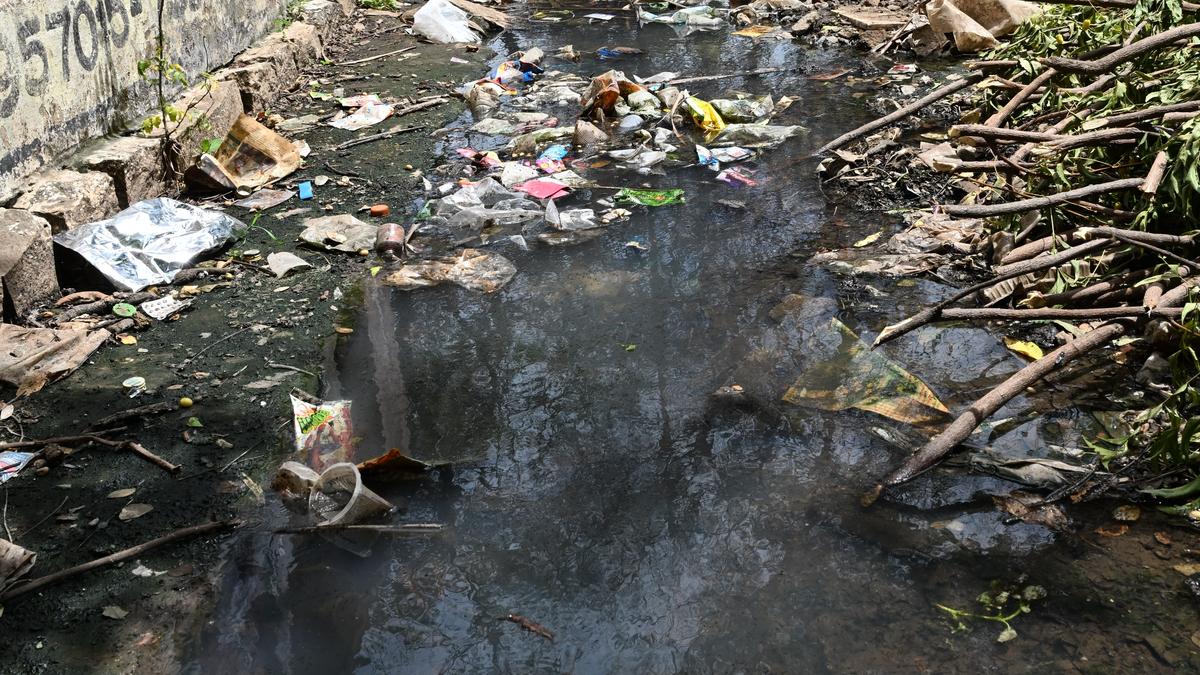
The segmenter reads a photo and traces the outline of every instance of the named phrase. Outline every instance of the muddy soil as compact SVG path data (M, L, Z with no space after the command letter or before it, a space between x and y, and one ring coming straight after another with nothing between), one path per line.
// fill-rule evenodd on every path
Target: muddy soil
M355 135L320 127L293 136L308 140L314 155L287 184L329 175L314 204L293 202L264 213L236 249L295 250L317 267L281 281L244 269L228 285L200 295L185 316L138 334L138 345L107 345L80 371L46 389L20 411L27 436L76 433L95 419L137 405L189 395L197 405L132 426L127 435L186 468L178 480L131 456L92 448L41 478L8 483L7 525L19 543L39 553L38 573L72 565L202 520L242 517L250 523L235 534L160 549L139 561L162 576L134 577L131 563L54 586L5 608L5 661L16 672L1097 672L1198 670L1195 593L1173 566L1200 562L1196 535L1149 511L1125 531L1115 530L1109 502L1072 509L1073 533L1059 534L1008 518L990 503L1013 484L956 470L932 472L871 511L858 507L860 491L903 455L870 432L881 420L867 413L786 410L769 384L791 375L782 345L804 345L812 326L779 327L770 314L787 296L800 294L823 319L836 315L869 341L877 329L950 292L937 280L851 277L806 263L813 254L903 227L897 217L869 211L879 201L826 203L808 152L869 117L880 66L859 63L860 55L628 24L529 24L489 39L479 51L414 43L389 16L365 11L329 60L336 63L417 45L412 54L348 67L325 66L274 111L288 118L331 109L311 91L421 96L476 79L512 51L533 46L631 44L647 49L642 61L552 64L589 77L615 65L645 75L669 69L701 74L771 66L795 67L779 77L734 79L732 86L802 97L781 121L808 126L810 134L760 163L763 188L739 191L713 182L703 169L627 180L689 190L686 207L642 213L580 247L505 251L521 270L512 286L490 297L451 287L402 294L371 283L372 258L301 250L293 240L303 218L387 202L399 221L416 213L420 171L436 185L471 121L457 101L403 119L423 130L339 152L329 149ZM265 534L288 518L266 485L292 447L287 391L294 386L353 401L363 447L398 445L443 468L384 492L403 508L401 520L445 523L444 536L379 542L364 559L317 539ZM927 381L954 409L1021 365L989 330L953 325L924 329L884 351ZM1086 371L1076 371L1039 400L1016 399L984 433L985 441L1006 452L1042 455L1048 447L1079 446L1103 397ZM998 623L978 621L956 634L936 604L979 611L975 598L993 582L1044 585L1049 597L1014 622L1019 639L998 644ZM153 512L123 523L111 491L132 487ZM523 613L556 633L553 642L499 618ZM149 392L130 401L119 383L133 374L147 378ZM748 397L729 403L712 393L735 382ZM845 80L810 80L844 66L856 71ZM101 615L110 604L130 612L122 621ZM705 97L723 92L724 84L696 88Z

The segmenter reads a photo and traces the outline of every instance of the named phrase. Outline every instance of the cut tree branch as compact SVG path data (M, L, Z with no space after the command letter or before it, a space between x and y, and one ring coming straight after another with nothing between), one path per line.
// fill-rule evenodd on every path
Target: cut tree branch
M1192 23L1179 26L1148 37L1095 60L1083 60L1059 57L1041 57L1040 62L1049 67L1064 72L1098 74L1108 72L1117 66L1150 51L1173 44L1177 41L1186 39L1200 35L1200 23Z
M997 204L977 205L941 205L942 211L956 217L987 217L1022 213L1121 190L1136 188L1143 183L1144 178L1127 178L1078 188L1048 196Z
M959 80L949 83L932 92L924 97L889 114L872 121L840 136L822 146L815 154L823 155L850 142L907 117L925 108L935 102L970 86L982 80L984 76L979 73L973 73Z

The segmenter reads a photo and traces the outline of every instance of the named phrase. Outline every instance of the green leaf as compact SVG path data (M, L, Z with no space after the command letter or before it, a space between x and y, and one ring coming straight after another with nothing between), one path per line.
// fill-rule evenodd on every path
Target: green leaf
M194 428L200 428L204 426L200 419L197 417L193 416L186 419L186 426Z

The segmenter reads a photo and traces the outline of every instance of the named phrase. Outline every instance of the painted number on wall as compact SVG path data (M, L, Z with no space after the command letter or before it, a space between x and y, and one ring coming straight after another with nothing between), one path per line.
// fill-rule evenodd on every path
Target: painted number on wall
M140 0L129 0L128 10L124 0L68 0L62 8L44 16L18 17L13 23L15 29L11 36L0 36L0 115L0 120L11 116L23 94L35 98L44 95L52 78L60 76L63 82L68 82L74 73L92 71L99 61L101 49L123 48L129 40L133 18L138 16L144 11ZM50 49L55 51L61 67L60 73L51 68Z

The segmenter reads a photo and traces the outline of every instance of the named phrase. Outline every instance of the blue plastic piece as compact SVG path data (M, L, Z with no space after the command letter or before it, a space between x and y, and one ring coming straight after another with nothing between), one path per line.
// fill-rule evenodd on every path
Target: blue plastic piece
M300 200L307 200L312 199L314 195L312 183L307 181L306 181L298 185L298 192Z

